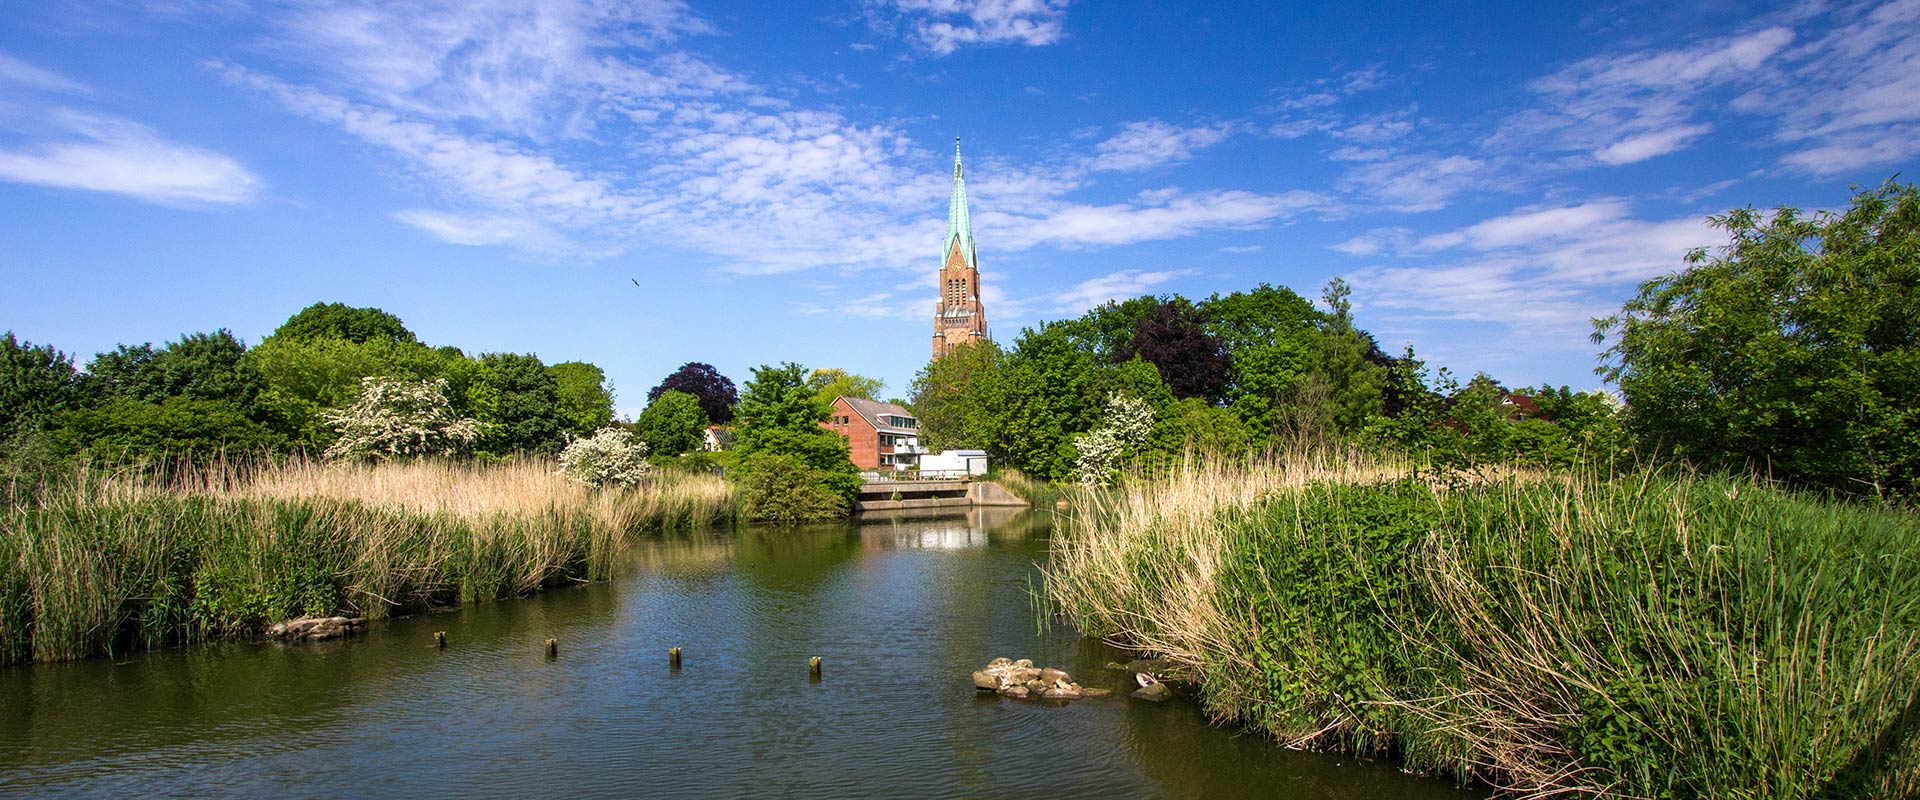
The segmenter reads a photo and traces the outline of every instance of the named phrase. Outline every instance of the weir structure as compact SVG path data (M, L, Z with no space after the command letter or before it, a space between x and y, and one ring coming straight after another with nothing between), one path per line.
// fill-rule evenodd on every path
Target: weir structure
M981 507L1027 507L1028 503L992 481L949 480L913 480L909 481L876 481L861 485L854 507L855 512Z

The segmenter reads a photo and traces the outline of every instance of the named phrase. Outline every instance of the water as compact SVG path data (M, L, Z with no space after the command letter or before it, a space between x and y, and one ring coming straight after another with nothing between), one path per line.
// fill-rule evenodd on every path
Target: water
M67 664L0 669L0 797L629 797L1113 797L1469 798L1479 793L1404 775L1390 764L1284 750L1265 739L1210 726L1194 705L1129 700L1130 675L1101 668L1125 656L1035 612L1048 516L976 514L968 519L874 521L806 530L667 537L637 546L615 580L546 592L535 597L389 621L352 640L301 644L229 643ZM996 655L1065 668L1085 685L1113 688L1116 695L1050 706L975 692L968 675ZM823 680L810 682L807 658L824 658ZM683 647L683 669L669 670L666 649ZM559 657L547 659L543 642L558 638ZM435 630L447 630L450 648L434 647Z

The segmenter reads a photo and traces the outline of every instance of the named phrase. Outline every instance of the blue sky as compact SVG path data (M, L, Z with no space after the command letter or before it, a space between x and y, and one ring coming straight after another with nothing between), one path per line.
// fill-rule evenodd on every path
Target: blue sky
M1676 269L1687 248L1719 242L1702 218L1736 206L1842 208L1850 191L1912 170L1920 151L1920 0L1766 6L1751 3L1491 4L1075 3L1058 0L909 0L689 3L672 1L202 3L0 3L0 327L80 355L224 326L253 343L302 306L329 300L390 310L431 344L595 362L607 370L625 410L681 362L709 361L740 382L753 365L788 360L879 376L899 396L927 356L953 137L963 138L989 322L1003 343L1025 326L1145 292L1203 296L1275 282L1312 298L1333 275L1353 283L1358 321L1392 351L1409 342L1436 364L1521 384L1597 385L1587 319L1614 310L1637 282Z

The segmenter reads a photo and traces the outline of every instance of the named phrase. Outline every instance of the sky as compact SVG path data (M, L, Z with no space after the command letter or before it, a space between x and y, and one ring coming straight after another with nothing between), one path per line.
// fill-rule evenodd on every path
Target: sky
M431 345L593 362L606 370L623 414L636 412L649 388L686 361L709 362L742 384L753 366L788 361L879 377L899 397L928 358L955 137L961 139L990 333L1006 345L1025 327L1140 294L1212 295L1274 283L1313 299L1334 276L1352 283L1356 321L1393 353L1410 343L1431 365L1520 385L1600 386L1590 320L1617 310L1638 283L1680 269L1688 249L1725 243L1706 217L1738 207L1844 209L1853 188L1913 177L1920 154L1920 0L1856 3L1083 3L1066 0L600 1L32 3L0 0L0 328L77 356L224 327L253 344L302 307L322 301L386 309Z

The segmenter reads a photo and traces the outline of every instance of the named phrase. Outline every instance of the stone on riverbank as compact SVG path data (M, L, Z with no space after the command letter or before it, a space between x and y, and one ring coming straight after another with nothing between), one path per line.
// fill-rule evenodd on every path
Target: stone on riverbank
M1085 688L1074 682L1071 675L1063 670L1052 668L1038 668L1028 659L1013 660L995 657L984 669L972 673L973 683L981 691L993 691L1004 696L1022 699L1042 699L1064 701L1111 694L1110 690Z

